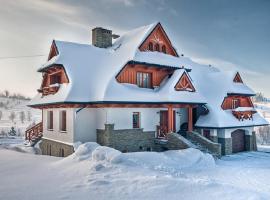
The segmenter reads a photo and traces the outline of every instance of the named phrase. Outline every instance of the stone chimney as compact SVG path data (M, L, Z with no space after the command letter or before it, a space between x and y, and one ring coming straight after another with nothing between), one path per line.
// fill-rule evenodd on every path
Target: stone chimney
M93 29L92 30L92 45L93 45L100 48L104 48L111 47L112 45L112 39L115 39L119 37L118 35L112 34L112 30L108 30L101 27L97 27Z

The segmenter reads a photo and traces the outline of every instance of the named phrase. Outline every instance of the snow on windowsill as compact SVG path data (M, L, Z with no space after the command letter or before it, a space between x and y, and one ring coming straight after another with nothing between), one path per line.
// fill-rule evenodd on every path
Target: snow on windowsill
M243 111L241 112L246 111L257 111L252 107L239 107L231 110L234 111L240 112Z

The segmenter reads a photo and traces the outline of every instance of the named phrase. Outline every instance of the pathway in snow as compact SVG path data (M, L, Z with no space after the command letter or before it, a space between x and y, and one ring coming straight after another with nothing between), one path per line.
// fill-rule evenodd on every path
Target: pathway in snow
M236 155L224 157L215 163L211 157L194 149L190 149L181 151L171 151L164 153L147 152L123 154L110 148L100 146L94 143L89 143L79 147L75 154L65 159L45 156L22 153L5 149L0 149L0 175L1 179L0 190L0 199L19 199L23 200L50 199L115 199L119 200L124 199L196 199L212 199L231 199L243 200L252 199L270 199L270 154L258 152L242 153Z

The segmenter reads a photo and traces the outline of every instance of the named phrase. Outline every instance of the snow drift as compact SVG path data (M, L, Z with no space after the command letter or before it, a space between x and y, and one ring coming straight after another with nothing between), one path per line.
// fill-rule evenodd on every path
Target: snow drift
M213 168L215 164L214 158L209 154L202 153L202 152L196 149L191 148L183 150L177 150L162 152L146 152L124 153L109 147L101 146L96 143L92 142L88 142L80 145L73 154L66 158L60 161L60 163L70 163L85 161L90 161L90 164L103 164L104 166L113 165L119 165L127 167L137 167L144 168L152 170L157 170L166 172L171 173L175 173L192 168L193 170L198 169Z

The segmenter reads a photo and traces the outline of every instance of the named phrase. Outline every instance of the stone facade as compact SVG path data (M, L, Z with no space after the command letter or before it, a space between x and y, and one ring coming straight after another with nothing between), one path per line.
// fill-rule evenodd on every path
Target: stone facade
M159 145L155 144L155 131L150 131L144 132L143 129L127 129L115 130L113 124L105 124L105 128L104 130L100 129L97 129L97 143L104 146L108 146L116 149L122 152L127 152L148 151L161 151Z
M253 130L252 135L245 135L245 147L246 151L257 151L257 145L255 132Z
M232 154L232 138L218 138L218 143L222 144L221 145L221 151L222 155L227 155Z
M71 155L74 151L74 149L72 145L65 144L60 142L57 142L52 140L46 139L42 139L41 143L39 145L43 155L47 155L61 157L65 157Z
M165 146L168 150L174 150L185 149L190 147L190 145L189 141L187 141L184 137L180 135L175 133L172 133L168 135L168 140Z
M200 145L213 155L220 157L221 155L221 144L217 143L214 142L210 140L198 133L193 131L194 132L187 132L186 137L193 142Z
M155 151L159 152L167 150L173 150L184 149L189 147L188 141L184 138L178 134L174 133L169 134L167 140L160 140L155 137L155 131L143 131L143 129L129 129L115 130L113 124L105 124L105 130L97 129L97 143L104 146L108 146L116 149L123 152L127 152L150 151Z

